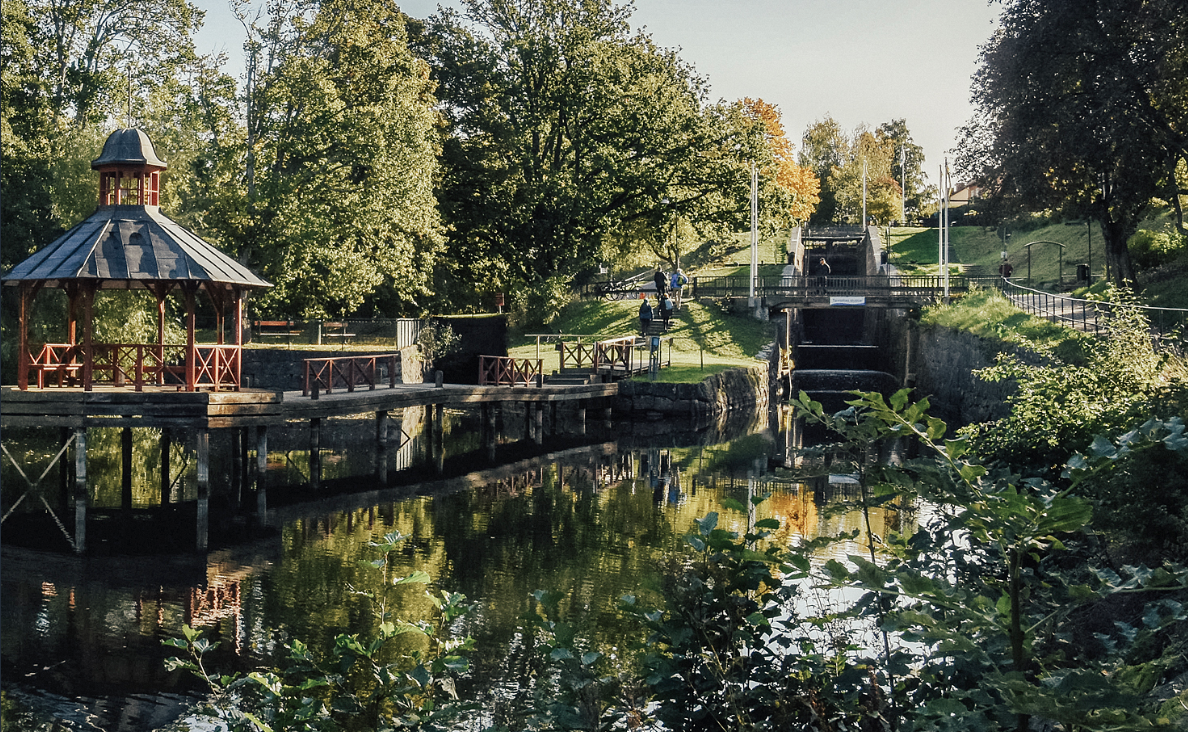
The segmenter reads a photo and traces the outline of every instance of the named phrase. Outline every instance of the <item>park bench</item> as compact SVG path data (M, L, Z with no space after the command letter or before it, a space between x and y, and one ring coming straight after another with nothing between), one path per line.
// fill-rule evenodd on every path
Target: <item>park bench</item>
M259 337L283 337L287 340L296 335L300 335L302 331L296 322L289 320L252 320L253 335Z
M319 324L318 344L321 344L323 336L329 338L336 338L344 341L355 336L355 334L348 332L349 326L348 322L334 322L326 321Z

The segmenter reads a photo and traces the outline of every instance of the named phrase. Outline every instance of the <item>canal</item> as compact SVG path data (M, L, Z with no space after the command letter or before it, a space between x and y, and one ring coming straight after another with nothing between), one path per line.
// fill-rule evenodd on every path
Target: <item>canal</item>
M536 589L562 591L567 617L594 646L623 658L634 629L616 608L627 592L655 602L659 568L682 550L694 520L718 510L726 527L745 530L748 521L776 517L782 526L772 540L786 542L866 528L859 512L833 509L853 498L853 484L798 448L813 441L782 407L695 431L679 421L595 422L570 430L563 412L544 439L532 439L530 422L508 407L502 411L495 448L479 437L486 421L478 411L446 411L440 437L435 438L420 407L394 415L389 448L376 448L374 418L332 420L322 428L321 450L313 462L302 424L270 428L266 474L254 475L244 438L227 431L212 438L210 551L192 552L193 459L184 434L163 442L158 429L133 429L131 494L119 465L124 436L119 428L93 429L89 442L95 529L86 557L71 555L53 516L62 517L53 469L4 524L0 652L5 692L36 719L57 721L64 729L155 730L173 723L199 698L200 688L183 672L166 672L162 639L178 636L183 623L199 628L218 646L206 663L219 671L243 671L268 662L292 639L323 649L337 633L364 631L375 621L361 592L377 580L361 562L377 558L372 543L395 531L402 535L395 572L425 571L432 579L428 589L464 593L477 608L458 629L478 642L465 694L489 707L512 694L527 673L522 621ZM57 452L56 435L6 429L5 445L29 478L39 476ZM428 617L433 609L420 584L400 596L398 614L409 621ZM6 457L2 476L4 511L28 491L22 476ZM876 510L872 529L910 530L911 510ZM756 496L768 496L749 516L721 507L727 497L746 505ZM170 485L160 486L161 450L170 450ZM838 556L863 548L856 544L837 548Z

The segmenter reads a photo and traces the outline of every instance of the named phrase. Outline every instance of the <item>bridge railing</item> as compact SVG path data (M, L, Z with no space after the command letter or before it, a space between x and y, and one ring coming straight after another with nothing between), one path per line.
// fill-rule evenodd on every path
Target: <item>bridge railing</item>
M920 298L936 296L945 290L944 278L938 275L886 275L864 276L834 275L822 276L802 275L798 276L760 277L756 279L756 295L764 297L862 296L892 298ZM749 276L736 277L694 278L693 297L737 297L749 294ZM998 287L999 277L969 277L955 274L948 279L949 292L967 291L971 285Z
M1099 335L1106 331L1110 315L1122 309L1137 310L1147 319L1152 336L1158 339L1181 338L1188 322L1188 309L1152 307L1080 299L1025 287L1007 280L1002 283L1002 290L1016 306L1028 313L1074 329Z

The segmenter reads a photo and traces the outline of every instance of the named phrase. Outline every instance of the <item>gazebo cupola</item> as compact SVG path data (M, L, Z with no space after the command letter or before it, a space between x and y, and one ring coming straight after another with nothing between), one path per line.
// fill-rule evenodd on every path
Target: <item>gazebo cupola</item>
M126 205L159 206L160 174L166 167L166 163L157 158L153 145L145 133L138 129L119 129L109 136L99 157L90 166L100 174L99 206Z
M120 129L111 134L91 167L100 175L99 200L96 212L4 275L3 285L20 287L18 387L25 390L33 376L37 386L80 386L88 391L95 385L143 388L147 385L174 387L192 391L199 388L240 389L243 297L248 290L272 286L192 232L162 214L159 207L161 173L167 166L156 154L149 137L140 129ZM149 290L157 300L157 342L153 344L96 343L93 339L93 305L97 290ZM64 289L68 299L66 343L45 343L30 348L27 319L34 296L44 286ZM176 290L185 304L187 340L185 346L164 344L165 301ZM199 289L205 292L216 313L216 344L196 344L195 301ZM232 310L233 344L224 343L227 311ZM80 321L84 332L79 340L76 326Z

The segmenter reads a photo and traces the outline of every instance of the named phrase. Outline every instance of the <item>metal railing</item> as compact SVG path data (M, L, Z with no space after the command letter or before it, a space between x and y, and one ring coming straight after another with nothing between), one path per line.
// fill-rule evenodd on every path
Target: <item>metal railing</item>
M945 289L944 277L937 275L884 275L862 276L834 275L825 276L809 275L756 278L756 295L762 297L785 297L794 298L832 296L862 296L875 298L919 300L941 296ZM750 280L748 276L733 277L693 278L691 284L693 297L738 297L749 295ZM961 275L953 275L948 278L948 288L951 293L967 291L971 286L996 287L1000 277L972 277Z
M541 386L543 382L543 376L542 359L517 359L512 357L479 355L479 386Z
M1106 330L1109 316L1121 309L1138 310L1148 321L1152 336L1161 339L1181 336L1188 321L1188 309L1166 308L1123 304L1074 298L1022 286L1008 280L1000 280L1000 286L1004 294L1018 307L1025 312L1080 331L1099 335Z
M345 388L349 392L353 392L357 386L367 386L369 390L374 390L378 382L386 379L390 388L395 388L399 364L400 354L379 354L375 355L325 358L304 359L304 378L303 395L317 398L321 392L332 393L334 388Z

